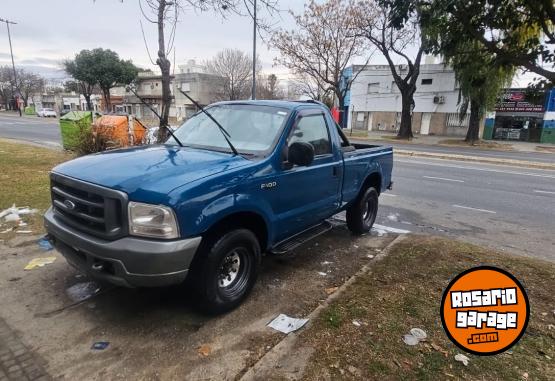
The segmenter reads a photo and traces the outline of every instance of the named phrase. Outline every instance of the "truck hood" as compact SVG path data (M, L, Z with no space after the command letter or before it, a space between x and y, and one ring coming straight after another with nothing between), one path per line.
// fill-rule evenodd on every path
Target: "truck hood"
M110 151L82 157L62 164L54 168L54 172L88 182L122 191L128 194L131 200L159 203L167 203L169 193L176 188L211 175L249 164L249 160L226 153L166 145L157 145Z

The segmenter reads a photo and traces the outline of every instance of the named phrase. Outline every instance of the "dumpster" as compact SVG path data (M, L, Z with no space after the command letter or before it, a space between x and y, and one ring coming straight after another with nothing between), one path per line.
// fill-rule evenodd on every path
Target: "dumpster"
M93 135L98 142L102 142L101 146L108 148L118 148L145 144L146 141L147 129L139 120L129 115L105 115L96 119L92 127Z
M79 132L84 129L90 129L92 122L92 112L88 111L71 111L61 117L60 118L60 125L63 149L74 150L78 147L79 139Z

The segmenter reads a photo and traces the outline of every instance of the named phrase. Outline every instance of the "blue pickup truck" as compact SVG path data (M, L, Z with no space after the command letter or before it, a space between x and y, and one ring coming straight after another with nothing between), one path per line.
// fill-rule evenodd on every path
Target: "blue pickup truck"
M376 217L379 193L391 188L393 155L391 147L351 144L332 118L327 107L317 102L261 101L217 102L187 120L164 144L109 151L79 158L56 166L51 173L52 206L45 215L45 226L52 243L71 265L96 279L127 287L151 287L183 283L186 279L206 310L218 313L233 309L248 295L256 280L262 254L285 255L305 241L329 230L328 218L346 210L347 225L354 235L370 231Z

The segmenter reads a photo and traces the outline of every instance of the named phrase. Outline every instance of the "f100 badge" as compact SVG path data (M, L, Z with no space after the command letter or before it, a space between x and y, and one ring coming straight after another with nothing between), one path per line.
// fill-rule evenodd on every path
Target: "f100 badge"
M443 295L441 306L441 317L443 326L448 337L459 347L467 352L478 355L492 355L500 353L508 349L519 341L526 329L529 318L530 310L528 297L521 283L511 274L504 270L489 266L480 266L463 272L450 282Z

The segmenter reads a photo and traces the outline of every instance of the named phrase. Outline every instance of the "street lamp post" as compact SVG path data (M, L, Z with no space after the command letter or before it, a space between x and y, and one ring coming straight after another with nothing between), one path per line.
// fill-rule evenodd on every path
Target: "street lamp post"
M17 74L15 66L11 37L10 28L10 24L16 25L17 23L10 21L9 20L0 18L0 22L5 22L6 24L8 35L10 49L12 65L14 78L14 82L16 87L16 89L19 93L19 88L17 80ZM22 116L21 109L19 105L19 102L17 100L16 104L17 108L19 112L20 116Z
M253 50L252 65L253 63L252 71L253 75L252 82L252 92L251 97L253 100L256 99L256 59L257 29L257 0L254 0L253 21Z

